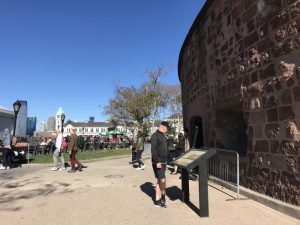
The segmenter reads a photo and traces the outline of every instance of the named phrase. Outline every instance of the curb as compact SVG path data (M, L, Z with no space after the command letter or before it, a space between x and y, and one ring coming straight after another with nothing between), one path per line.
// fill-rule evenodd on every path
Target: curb
M300 207L295 206L270 197L251 190L244 187L240 186L240 195L242 195L246 197L262 204L282 213L300 220ZM227 183L214 177L210 176L209 175L209 180L230 190L236 192L237 188L237 187L229 183Z

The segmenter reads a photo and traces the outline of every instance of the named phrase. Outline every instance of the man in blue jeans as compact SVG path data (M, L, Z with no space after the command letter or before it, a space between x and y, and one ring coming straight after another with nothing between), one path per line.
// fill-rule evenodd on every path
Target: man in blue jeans
M165 192L166 186L166 178L165 174L167 161L167 156L168 148L167 139L164 134L167 133L170 128L168 122L164 121L162 121L159 128L151 137L151 147L152 161L152 165L155 176L155 178L157 178L156 190L155 199L155 206L158 207L166 207L166 201L165 197L166 191Z

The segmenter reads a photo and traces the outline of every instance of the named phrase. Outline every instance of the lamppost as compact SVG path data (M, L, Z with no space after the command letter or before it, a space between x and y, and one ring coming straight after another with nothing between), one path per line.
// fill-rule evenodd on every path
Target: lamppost
M21 105L21 104L17 99L17 101L13 103L13 107L15 116L14 122L13 135L14 137L15 135L16 126L17 116L18 115Z
M65 114L63 112L61 115L61 133L63 133L63 126L65 118Z

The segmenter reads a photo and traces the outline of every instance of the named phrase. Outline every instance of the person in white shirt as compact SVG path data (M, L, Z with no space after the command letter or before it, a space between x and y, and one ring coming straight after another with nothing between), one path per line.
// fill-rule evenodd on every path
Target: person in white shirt
M55 149L54 154L53 152L54 167L50 169L52 171L63 170L67 169L65 167L65 162L61 146L62 144L63 136L61 132L57 129L55 131L56 136ZM58 165L58 157L59 157L61 161L61 165L62 165L59 169Z

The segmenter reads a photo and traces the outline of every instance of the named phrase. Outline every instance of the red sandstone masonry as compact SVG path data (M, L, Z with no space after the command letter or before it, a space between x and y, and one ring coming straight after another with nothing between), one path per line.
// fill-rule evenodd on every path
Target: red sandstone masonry
M244 122L247 126L247 155L241 167L242 173L241 181L244 186L295 205L300 205L300 145L297 133L300 126L300 91L300 0L212 0L206 2L206 11L200 13L185 42L180 54L179 65L179 75L182 86L183 111L186 129L191 129L192 118L199 115L203 120L204 137L205 146L213 147L230 148L237 143L239 129L237 122L238 118L232 115L243 114ZM231 112L232 116L225 115L221 113ZM221 119L223 126L218 126Z

